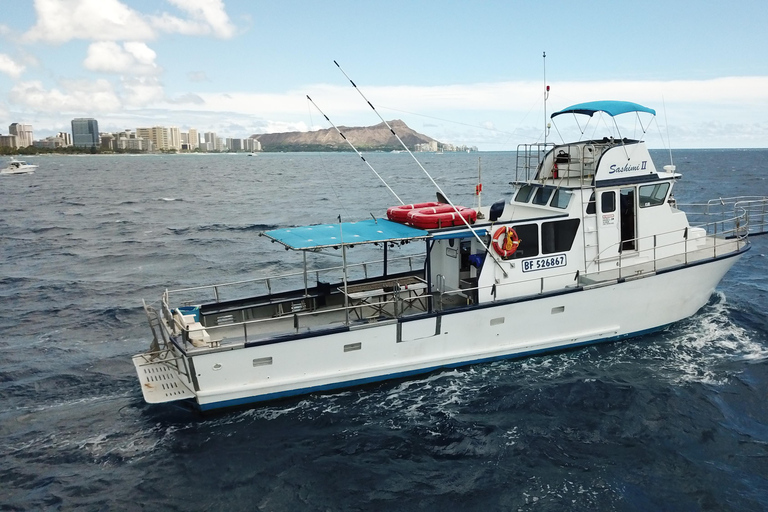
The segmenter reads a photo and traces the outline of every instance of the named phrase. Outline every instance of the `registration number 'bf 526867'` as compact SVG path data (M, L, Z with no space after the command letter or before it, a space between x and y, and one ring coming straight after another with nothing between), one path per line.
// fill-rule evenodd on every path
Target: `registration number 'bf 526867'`
M566 254L560 254L546 257L527 260L522 261L523 267L523 272L527 272L539 270L542 270L566 266Z

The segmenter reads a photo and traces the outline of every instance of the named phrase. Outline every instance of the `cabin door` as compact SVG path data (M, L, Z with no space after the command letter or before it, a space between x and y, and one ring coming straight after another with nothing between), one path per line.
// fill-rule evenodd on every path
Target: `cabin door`
M600 192L597 202L598 208L598 223L599 263L618 256L619 252L621 230L620 213L617 207L617 191L613 190ZM600 270L605 270L605 268L599 265Z
M633 251L637 249L636 230L636 210L635 187L629 188L622 188L620 192L620 211L621 251Z

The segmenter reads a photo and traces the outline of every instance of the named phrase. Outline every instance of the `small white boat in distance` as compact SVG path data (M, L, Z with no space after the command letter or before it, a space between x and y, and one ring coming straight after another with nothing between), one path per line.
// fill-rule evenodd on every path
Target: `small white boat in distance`
M304 264L289 274L275 275L266 267L255 279L165 291L158 302L145 306L154 339L148 351L132 357L144 397L149 404L185 400L203 411L417 375L441 369L623 340L657 330L695 314L707 301L724 275L750 247L748 235L766 231L766 197L720 199L684 208L671 194L681 176L672 165L657 169L643 140L608 137L557 144L550 143L522 144L517 151L511 198L473 209L433 202L393 206L383 218L268 230L261 234L281 247L302 254ZM654 110L630 102L602 101L575 105L552 114L553 119L561 115L656 115ZM334 250L341 251L342 266L323 268L306 262L311 256Z
M38 167L38 165L32 164L28 164L27 162L19 160L12 158L9 163L8 166L0 170L0 174L29 174L33 173Z

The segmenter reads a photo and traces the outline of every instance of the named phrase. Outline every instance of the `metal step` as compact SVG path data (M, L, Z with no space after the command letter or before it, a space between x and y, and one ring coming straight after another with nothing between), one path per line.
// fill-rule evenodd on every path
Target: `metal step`
M140 354L133 357L133 362L140 381L144 398L147 403L163 403L196 397L195 393L187 387L183 381L182 376L177 369L177 362L173 355L170 351L165 351L159 354Z

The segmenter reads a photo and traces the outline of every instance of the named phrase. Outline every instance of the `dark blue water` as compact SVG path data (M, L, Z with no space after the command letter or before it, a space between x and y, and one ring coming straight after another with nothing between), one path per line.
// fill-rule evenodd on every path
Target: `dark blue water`
M280 226L381 216L395 201L355 154L265 154L255 157L221 155L44 157L34 159L41 167L33 176L2 176L0 186L0 510L604 510L768 510L768 236L753 238L753 246L697 315L648 337L547 356L475 366L331 394L313 395L203 418L173 405L149 406L143 402L130 357L148 348L150 335L140 299L157 300L163 289L259 276L259 268L287 272L298 258L256 235L262 230ZM684 176L675 193L679 202L694 202L720 196L768 194L764 165L768 151L677 151L674 161ZM457 204L473 205L478 154L423 156L423 163ZM368 160L406 202L432 200L435 192L408 154L372 154ZM482 153L484 205L506 196L514 170L514 155Z

